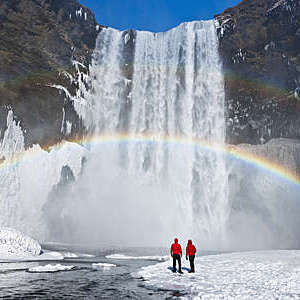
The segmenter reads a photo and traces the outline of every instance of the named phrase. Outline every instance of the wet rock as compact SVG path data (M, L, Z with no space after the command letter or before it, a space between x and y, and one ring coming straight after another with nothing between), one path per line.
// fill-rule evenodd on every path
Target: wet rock
M225 11L215 17L220 40L220 52L224 62L227 115L227 120L239 120L235 123L227 122L227 142L236 144L243 143L259 144L263 141L266 142L271 139L283 137L292 138L300 138L299 126L300 104L297 100L296 90L299 85L300 45L300 40L297 34L300 27L300 2L295 0L276 1L272 0L261 1L257 0L245 0L238 5Z
M5 126L4 122L8 109L13 109L15 115L21 123L25 136L25 141L27 146L37 143L44 145L58 142L63 138L71 138L75 135L80 135L84 130L83 126L72 105L65 97L66 96L50 86L54 84L60 84L68 88L70 92L75 91L76 87L67 77L63 75L66 71L70 74L75 76L75 71L73 67L73 61L79 61L88 67L91 60L91 56L94 49L97 35L103 26L98 25L92 12L83 6L76 0L2 0L0 5L0 127L2 133ZM67 119L72 125L71 137L67 131L62 131L63 111L65 111Z
M247 153L251 153L258 157L266 159L287 169L292 173L296 174L300 177L300 141L298 140L289 139L283 138L278 139L273 139L263 145L259 145L241 144L236 146L236 149L240 149L247 152Z

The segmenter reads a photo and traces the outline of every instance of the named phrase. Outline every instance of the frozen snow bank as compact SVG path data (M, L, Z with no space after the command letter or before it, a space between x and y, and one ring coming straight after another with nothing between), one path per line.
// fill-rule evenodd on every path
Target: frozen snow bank
M114 254L106 256L107 259L127 260L143 260L160 261L167 261L169 258L169 256L129 256L122 254Z
M93 263L92 266L94 268L103 268L103 270L108 270L114 267L116 267L116 265L115 264L103 263Z
M0 259L6 259L26 257L33 256L39 256L41 252L41 247L39 243L35 240L31 238L16 230L8 228L0 228Z
M77 252L75 253L66 251L62 251L61 254L62 254L64 258L92 258L96 256L94 255L81 253Z
M300 293L300 251L265 251L261 252L236 253L203 257L197 257L196 262L196 273L192 274L188 274L185 267L188 267L188 262L183 259L183 267L184 275L174 274L168 269L172 264L169 262L161 263L156 265L142 268L142 270L132 276L137 277L141 277L145 279L145 285L157 289L161 289L181 291L187 293L187 298L200 299L289 299L296 299Z
M71 266L62 265L58 264L54 265L49 264L44 266L33 267L28 269L28 272L35 273L44 273L65 271L69 271L75 268L75 267L71 265Z

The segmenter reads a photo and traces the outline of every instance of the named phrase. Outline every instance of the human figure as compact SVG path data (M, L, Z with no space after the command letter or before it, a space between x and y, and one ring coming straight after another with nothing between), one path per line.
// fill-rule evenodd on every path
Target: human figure
M193 273L195 272L195 268L194 264L196 249L192 242L192 240L188 240L188 243L186 249L186 259L189 259L190 263L190 269L189 273Z
M171 255L173 259L173 273L177 272L176 271L176 261L178 261L179 271L177 271L181 274L183 273L181 269L181 262L182 250L181 246L178 242L178 239L176 238L175 237L174 242L171 247Z

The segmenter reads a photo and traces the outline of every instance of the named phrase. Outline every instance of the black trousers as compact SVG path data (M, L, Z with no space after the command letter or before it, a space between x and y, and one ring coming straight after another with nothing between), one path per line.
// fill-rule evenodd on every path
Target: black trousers
M176 261L178 261L179 271L180 273L181 271L181 256L178 254L174 254L173 257L173 270L175 273L176 269Z
M195 272L195 264L194 266L195 255L190 255L189 258L190 264L190 268L191 270L189 271L194 272Z

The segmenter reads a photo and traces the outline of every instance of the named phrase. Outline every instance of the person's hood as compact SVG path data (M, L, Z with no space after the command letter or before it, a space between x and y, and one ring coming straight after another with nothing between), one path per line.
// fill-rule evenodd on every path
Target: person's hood
M178 238L175 238L174 241L177 245L178 242Z
M188 245L192 245L192 240L188 240Z

